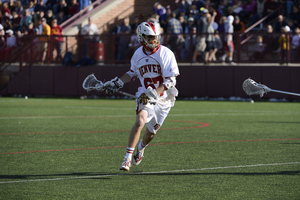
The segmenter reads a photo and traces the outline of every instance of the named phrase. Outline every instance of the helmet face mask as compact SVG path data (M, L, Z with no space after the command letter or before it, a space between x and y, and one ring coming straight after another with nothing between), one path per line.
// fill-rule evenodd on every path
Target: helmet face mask
M151 52L153 52L159 47L160 43L160 35L157 34L154 24L150 22L142 22L138 27L137 35L138 39L139 42L143 45L145 49Z

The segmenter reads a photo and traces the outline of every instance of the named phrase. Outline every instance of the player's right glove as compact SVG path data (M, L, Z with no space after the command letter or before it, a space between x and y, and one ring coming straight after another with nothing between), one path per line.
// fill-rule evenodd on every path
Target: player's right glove
M116 77L110 81L108 81L103 84L103 88L104 92L107 92L105 93L110 94L114 93L124 86L124 84L122 80L117 77Z
M146 93L142 93L139 98L139 102L144 105L146 105L149 101L150 103L153 102L151 103L155 102L156 99L157 101L158 96L155 90L154 88L153 90L153 88L149 86L145 92Z

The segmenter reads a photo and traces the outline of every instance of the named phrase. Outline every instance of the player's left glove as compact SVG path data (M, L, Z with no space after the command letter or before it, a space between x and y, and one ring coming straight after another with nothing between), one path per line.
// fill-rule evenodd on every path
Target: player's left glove
M152 103L150 102L155 102L157 100L158 96L158 95L155 90L154 88L153 90L153 88L149 86L145 92L146 93L142 93L139 98L139 102L142 104L146 105L148 102Z
M103 89L107 94L111 94L114 93L124 86L124 84L122 80L117 77L116 77L110 81L105 82L103 85Z

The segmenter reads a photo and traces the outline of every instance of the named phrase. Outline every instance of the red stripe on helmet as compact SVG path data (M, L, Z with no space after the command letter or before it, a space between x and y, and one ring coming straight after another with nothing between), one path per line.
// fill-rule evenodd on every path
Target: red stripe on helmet
M155 25L151 22L147 22L150 26L156 35Z

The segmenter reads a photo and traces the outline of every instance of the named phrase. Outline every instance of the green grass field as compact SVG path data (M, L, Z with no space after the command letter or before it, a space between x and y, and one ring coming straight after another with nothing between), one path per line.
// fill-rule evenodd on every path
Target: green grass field
M89 99L85 100L74 99L28 98L0 98L0 199L40 200L69 199L91 200L108 199L229 199L279 199L283 200L300 199L300 103L238 102L178 101L160 130L150 145L145 149L145 156L140 166L132 166L129 173L118 171L125 154L129 131L135 120L135 102L130 100Z

